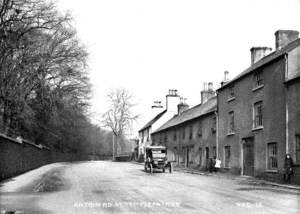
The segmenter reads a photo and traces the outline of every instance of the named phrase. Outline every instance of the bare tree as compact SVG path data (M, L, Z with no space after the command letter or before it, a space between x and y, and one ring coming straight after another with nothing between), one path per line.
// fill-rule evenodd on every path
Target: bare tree
M103 114L103 122L104 126L110 128L113 133L114 138L113 139L113 160L117 154L118 143L118 139L124 137L125 133L131 129L133 123L138 117L138 115L134 114L132 110L135 105L133 102L133 96L126 89L122 88L112 89L107 95L110 105L108 111Z
M12 136L21 135L26 138L37 142L55 146L62 150L66 147L74 147L86 141L85 127L90 123L86 115L91 87L88 77L86 62L88 54L78 38L76 31L72 25L72 16L58 12L54 3L46 0L0 0L0 131Z

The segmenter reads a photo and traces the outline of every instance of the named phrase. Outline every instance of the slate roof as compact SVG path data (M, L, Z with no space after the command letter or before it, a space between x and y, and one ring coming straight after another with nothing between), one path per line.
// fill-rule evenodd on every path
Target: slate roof
M264 57L253 65L242 72L234 78L226 83L218 89L218 91L221 90L232 83L241 78L251 73L258 68L278 58L279 57L284 55L291 51L300 45L300 38L288 44L282 48L273 52L268 55Z
M186 122L200 117L213 112L217 110L217 98L216 96L211 98L208 101L203 104L199 104L183 112L182 114L178 115L175 116L168 121L159 128L154 132L152 133L157 133L164 130L168 129L172 127L177 126Z
M163 111L158 114L145 125L139 130L139 132L143 131L148 128L152 126L152 124L154 124L160 117L161 119L161 116L165 113L166 113L167 110L165 110Z

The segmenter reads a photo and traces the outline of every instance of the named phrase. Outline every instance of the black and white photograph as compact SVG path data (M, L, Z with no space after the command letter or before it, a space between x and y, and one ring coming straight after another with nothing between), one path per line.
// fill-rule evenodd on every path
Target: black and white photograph
M0 214L189 214L300 214L300 0L0 0Z

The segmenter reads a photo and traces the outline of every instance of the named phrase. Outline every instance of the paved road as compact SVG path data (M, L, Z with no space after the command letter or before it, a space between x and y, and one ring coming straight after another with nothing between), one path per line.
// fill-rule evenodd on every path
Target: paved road
M0 185L0 210L13 210L22 213L71 213L191 213L276 213L280 214L287 213L300 213L300 191L281 189L277 187L259 185L244 179L229 179L216 176L194 175L180 172L146 174L141 165L130 163L120 163L105 161L90 161L92 162L64 163L51 164L29 172L8 181Z

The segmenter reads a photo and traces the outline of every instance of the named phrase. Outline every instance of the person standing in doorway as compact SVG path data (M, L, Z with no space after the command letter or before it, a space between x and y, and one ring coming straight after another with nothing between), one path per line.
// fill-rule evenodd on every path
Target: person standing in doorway
M283 178L286 183L290 183L291 181L291 177L293 174L293 161L290 155L291 154L287 154L285 155L284 168L284 176Z
M211 174L214 170L215 163L215 159L214 158L210 158L208 159L209 161L208 169Z

